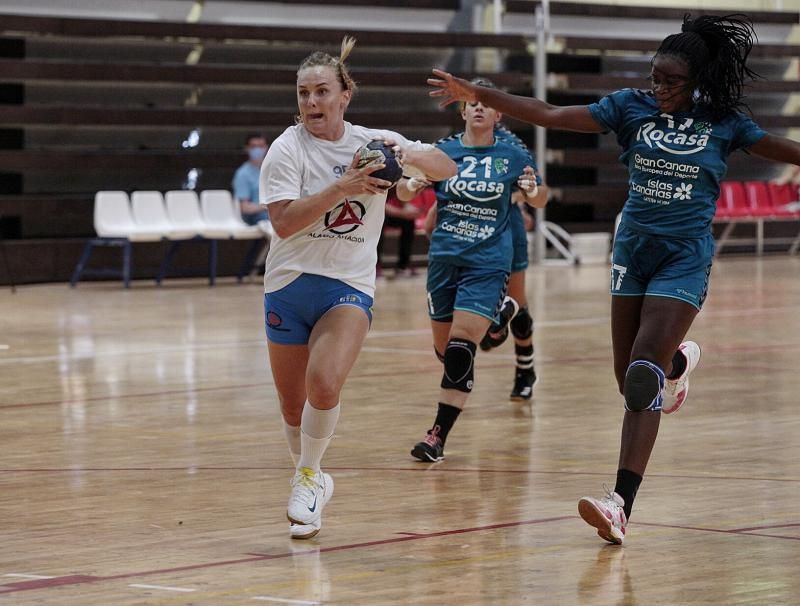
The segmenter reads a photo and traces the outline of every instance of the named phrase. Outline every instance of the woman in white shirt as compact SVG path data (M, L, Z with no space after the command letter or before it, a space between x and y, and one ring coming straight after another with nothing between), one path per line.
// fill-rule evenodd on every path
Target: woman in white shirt
M287 512L292 538L312 538L321 528L321 512L334 490L331 476L320 470L321 459L334 432L340 411L339 396L346 378L356 360L370 325L375 281L376 249L383 223L386 189L392 183L370 176L384 164L357 167L356 149L377 138L399 148L398 156L404 165L412 165L434 182L455 175L455 164L442 152L429 145L410 141L394 131L369 129L345 122L344 114L356 89L345 62L356 41L348 37L343 40L339 58L317 50L302 62L297 73L298 121L274 141L261 168L260 203L268 207L276 236L272 240L265 273L265 319L271 367L279 397L286 436L296 467Z

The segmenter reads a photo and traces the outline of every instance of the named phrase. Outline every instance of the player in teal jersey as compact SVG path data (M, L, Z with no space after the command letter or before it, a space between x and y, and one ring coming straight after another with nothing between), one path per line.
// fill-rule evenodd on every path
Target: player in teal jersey
M458 101L484 103L518 119L542 126L582 132L615 132L630 176L630 189L615 240L611 276L611 321L615 376L626 406L615 490L601 499L586 497L579 501L579 514L607 541L621 545L634 500L657 436L661 412L674 412L686 401L689 375L701 358L698 344L683 340L705 299L714 248L711 224L729 153L741 148L766 159L800 165L800 143L764 131L742 112L744 83L756 75L745 64L756 37L751 22L741 14L722 17L704 15L693 19L687 14L680 33L665 37L651 62L650 91L622 90L586 106L555 106L534 98L517 96L477 86L436 69L431 96L443 97L442 106Z
M455 161L458 167L456 176L434 184L437 199L436 224L430 243L427 285L428 301L435 350L444 366L436 418L425 439L414 446L411 454L426 463L444 459L444 444L473 387L475 352L492 321L506 290L512 261L512 237L509 225L514 191L519 190L527 203L539 200L533 169L533 161L526 149L495 137L494 128L501 117L499 113L479 102L472 102L461 109L466 125L465 132L439 141L436 146ZM402 181L398 186L398 196L403 200L408 194L408 184Z
M521 205L525 202L522 192L516 191L512 196L510 223L513 253L507 292L493 321L480 343L480 348L485 351L498 347L504 343L510 332L513 336L515 353L515 370L514 383L509 397L513 400L526 401L532 398L533 389L538 379L534 366L533 319L529 311L525 286L525 272L529 265L527 231ZM531 196L531 206L541 206L547 202L547 189L536 172L536 165L533 163L536 185L536 189ZM513 133L501 124L497 124L494 129L496 137L503 139L527 151L527 146ZM430 238L436 223L436 206L432 206L426 218L425 225L426 235ZM411 179L407 186L410 192L417 191L431 184L422 179ZM487 78L475 78L471 82L485 86L494 86Z
M532 398L533 388L538 379L534 367L533 318L529 310L525 286L525 273L529 265L527 231L523 215L526 211L519 204L524 201L515 193L510 225L512 232L513 256L507 296L504 300L498 314L480 344L482 350L487 351L500 345L506 340L510 331L514 340L515 358L515 369L514 384L509 397L513 400L526 401ZM504 126L498 125L495 129L496 136L519 146L527 151L525 143ZM531 206L540 206L547 201L547 188L543 185L540 176L536 174L537 194ZM486 79L478 78L471 82L485 86L492 84ZM534 163L533 167L535 174L537 169Z

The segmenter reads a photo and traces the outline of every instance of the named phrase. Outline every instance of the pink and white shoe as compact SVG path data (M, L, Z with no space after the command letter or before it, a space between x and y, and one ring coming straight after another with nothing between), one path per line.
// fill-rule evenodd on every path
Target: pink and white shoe
M666 379L663 394L663 403L662 412L666 414L671 414L677 411L683 404L688 396L689 384L689 376L698 364L701 356L701 350L698 344L692 341L686 341L681 344L678 349L686 358L686 367L681 376L674 380Z
M623 509L625 500L615 492L609 492L605 497L598 499L591 497L584 497L579 500L578 511L582 519L595 528L599 536L610 543L621 545L624 541L627 519Z

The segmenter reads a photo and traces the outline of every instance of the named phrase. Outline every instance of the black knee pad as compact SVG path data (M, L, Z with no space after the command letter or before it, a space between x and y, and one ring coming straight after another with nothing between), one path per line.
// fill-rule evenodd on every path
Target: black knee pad
M629 365L626 374L624 388L625 406L626 410L635 412L648 411L661 411L663 403L663 392L665 377L663 370L651 362L644 360L636 360Z
M530 338L533 332L533 319L530 314L527 306L523 306L511 321L510 328L512 335L517 339L524 340Z
M445 359L444 355L440 352L434 346L434 350L437 358L440 362L444 363Z
M444 372L441 384L442 389L454 389L466 393L470 393L473 387L474 371L474 359L477 346L473 342L463 339L454 338L449 340L444 356Z

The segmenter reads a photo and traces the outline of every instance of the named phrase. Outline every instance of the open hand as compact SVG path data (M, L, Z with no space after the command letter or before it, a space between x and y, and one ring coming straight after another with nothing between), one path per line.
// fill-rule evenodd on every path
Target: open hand
M432 73L439 78L428 78L427 83L436 88L428 93L430 97L443 97L438 106L443 107L459 101L470 103L477 101L476 92L477 85L473 84L466 80L457 77L447 72L433 68Z

